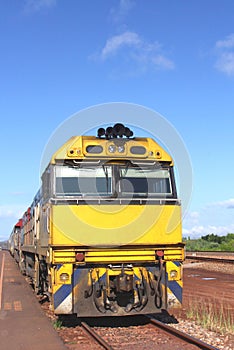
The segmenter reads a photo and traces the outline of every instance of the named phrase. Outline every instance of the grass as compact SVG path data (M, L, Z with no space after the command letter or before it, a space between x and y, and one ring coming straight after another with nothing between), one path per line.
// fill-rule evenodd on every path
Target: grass
M62 320L58 319L56 319L53 323L54 330L55 328L56 330L61 328L63 325L63 324Z
M234 334L234 316L230 309L225 308L223 304L217 305L217 300L211 301L213 300L205 300L207 301L202 300L201 302L197 301L190 302L190 304L187 309L186 316L190 319L194 320L198 324L204 327L204 328L224 334L227 333Z

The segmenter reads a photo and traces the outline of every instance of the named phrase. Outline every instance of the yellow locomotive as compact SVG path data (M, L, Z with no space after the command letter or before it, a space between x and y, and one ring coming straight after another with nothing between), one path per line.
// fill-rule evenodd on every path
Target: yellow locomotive
M31 277L36 292L50 296L53 309L56 314L75 314L79 317L93 316L130 315L159 312L170 307L178 307L182 301L182 262L184 258L184 247L182 243L181 224L181 207L177 195L173 167L173 161L167 152L151 138L134 138L131 130L118 122L114 127L100 128L97 136L75 136L68 140L53 156L42 176L42 185L31 206L23 215L20 236L20 244L12 250L15 229L9 239L12 254L18 257L21 271Z

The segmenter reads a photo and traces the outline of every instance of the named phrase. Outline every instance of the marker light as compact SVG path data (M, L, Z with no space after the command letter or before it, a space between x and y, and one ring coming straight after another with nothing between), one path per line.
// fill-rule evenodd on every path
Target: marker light
M156 254L158 257L163 257L164 253L164 251L162 250L158 250L157 249Z
M75 258L76 256L76 261L81 262L83 262L85 259L85 254L81 252L76 253L76 254Z

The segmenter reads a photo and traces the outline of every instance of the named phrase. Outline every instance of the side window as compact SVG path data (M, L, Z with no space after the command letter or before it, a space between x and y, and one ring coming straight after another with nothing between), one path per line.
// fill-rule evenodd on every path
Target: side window
M51 189L50 191L51 185L51 169L49 168L47 168L43 174L42 177L42 194L43 200L50 198L51 194Z

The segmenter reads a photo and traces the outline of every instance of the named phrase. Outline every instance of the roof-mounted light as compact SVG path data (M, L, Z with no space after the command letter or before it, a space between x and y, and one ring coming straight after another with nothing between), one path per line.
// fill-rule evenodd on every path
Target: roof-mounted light
M98 131L98 137L104 136L105 134L105 129L103 128L99 128Z
M133 131L126 127L122 124L121 123L117 123L112 127L110 126L105 129L103 128L99 128L97 134L97 135L100 139L103 135L106 139L118 138L122 138L124 137L129 138L133 136Z

